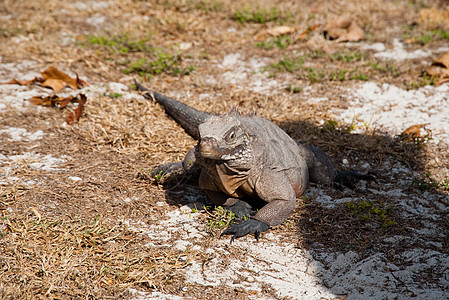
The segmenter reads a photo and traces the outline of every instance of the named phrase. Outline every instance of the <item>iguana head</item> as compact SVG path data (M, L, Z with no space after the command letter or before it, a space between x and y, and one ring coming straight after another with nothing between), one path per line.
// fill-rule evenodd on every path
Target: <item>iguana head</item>
M251 164L253 157L249 143L249 137L242 126L238 116L235 114L231 114L224 116L216 116L212 117L199 126L200 136L201 138L196 148L196 155L200 158L212 160L223 161L227 163L228 165L236 167L244 167Z

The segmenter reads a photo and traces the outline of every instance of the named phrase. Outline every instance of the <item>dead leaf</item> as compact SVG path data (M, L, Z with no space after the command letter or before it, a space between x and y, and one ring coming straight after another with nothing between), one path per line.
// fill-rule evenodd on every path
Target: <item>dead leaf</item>
M58 79L54 79L50 78L40 83L39 84L39 85L53 89L56 93L62 90L66 85L66 83L65 82Z
M43 82L39 85L52 88L55 92L59 92L63 87L68 86L73 89L77 89L89 84L83 80L79 79L78 74L76 78L72 78L65 73L61 71L54 67L50 67L42 72Z
M324 26L323 32L326 38L331 40L335 40L338 42L342 42L351 41L353 42L362 40L364 38L364 34L363 29L356 24L350 17L342 16L335 20L328 23Z
M41 213L36 209L38 208L32 207L31 208L31 209L35 215L38 219L38 222L40 222L42 217Z
M419 16L418 23L425 26L429 28L437 28L441 26L444 26L445 28L449 28L449 10L442 10L434 7L432 8L425 8L420 11Z
M8 84L14 84L25 85L29 85L35 82L38 82L39 78L36 77L32 80L21 80L13 79L8 82L6 82L0 83L1 84L3 85Z
M445 53L440 57L431 64L439 65L446 68L447 69L449 69L449 51Z
M36 105L55 107L57 106L62 109L66 107L69 103L75 103L79 101L77 97L73 96L66 97L62 97L62 98L56 95L51 95L53 96L48 96L44 97L40 96L35 96L31 97L28 101L33 104Z
M87 98L86 97L84 94L79 94L80 97L78 101L78 106L74 111L69 113L67 117L67 124L72 125L75 123L77 123L82 115Z
M441 80L436 84L439 85L443 83L448 81L445 80L449 77L449 50L436 60L432 62L431 66L429 66L425 71L429 76L438 78Z
M443 79L439 81L436 83L435 82L435 86L438 86L444 83L449 82L449 78L444 78L446 79Z
M48 106L54 107L56 104L56 103L55 99L59 98L55 95L51 96L44 97L40 96L35 96L31 97L28 101L33 104L35 105Z
M68 104L73 103L74 103L78 102L78 98L73 96L68 96L70 97L63 98L58 102L59 106L61 109L65 108Z
M264 41L269 36L278 37L278 36L290 34L295 32L299 30L301 28L299 27L282 26L278 26L276 27L259 31L255 36L256 41Z
M266 30L261 30L263 31L260 31L256 34L254 38L258 41L261 42L267 39L267 34Z
M288 26L278 26L267 30L266 32L270 35L275 37L283 35L292 33L298 30L300 28L296 28Z
M86 81L79 78L78 74L76 74L76 78L72 78L65 73L61 71L54 67L50 67L41 73L42 78L35 77L33 80L21 80L13 79L8 82L0 83L3 84L12 84L29 85L33 83L36 83L44 87L52 88L55 92L59 92L62 89L67 86L71 87L73 89L77 89L89 85Z
M113 279L111 278L105 278L100 281L100 285L112 286L114 283Z
M297 40L302 40L306 39L308 35L312 32L317 30L322 24L316 24L309 27L305 30L298 36Z
M426 123L424 124L419 124L411 126L405 130L401 133L402 136L419 137L421 136L421 128L425 128L425 126L430 125L430 123Z

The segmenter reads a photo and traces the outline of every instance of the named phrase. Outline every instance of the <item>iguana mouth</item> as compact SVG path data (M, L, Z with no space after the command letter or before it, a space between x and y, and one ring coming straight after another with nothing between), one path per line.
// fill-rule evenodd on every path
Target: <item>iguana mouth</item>
M219 160L224 155L229 155L233 150L234 149L222 148L220 147L216 139L212 137L206 137L201 139L199 143L198 143L195 151L199 153L201 157L210 159Z

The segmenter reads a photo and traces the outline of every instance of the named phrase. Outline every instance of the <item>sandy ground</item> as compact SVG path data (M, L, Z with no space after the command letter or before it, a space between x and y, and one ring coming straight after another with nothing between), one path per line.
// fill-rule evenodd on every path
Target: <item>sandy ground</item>
M261 70L284 53L252 51L232 41L235 37L253 32L253 24L243 28L231 20L216 29L227 33L230 45L218 50L206 61L193 57L192 61L198 66L192 77L156 76L144 84L193 105L214 112L226 111L231 105L240 104L243 110L253 110L278 124L299 141L322 146L330 154L338 169L376 170L377 182L360 182L356 190L337 191L331 187L312 185L298 203L294 213L286 223L264 234L258 242L251 235L230 244L228 238L212 237L207 227L208 214L202 207L211 204L198 188L190 182L168 187L140 178L140 174L158 164L181 159L186 150L195 143L155 104L148 102L130 87L135 74L102 73L115 67L107 60L95 62L89 49L82 55L93 67L79 63L75 71L91 85L78 90L64 89L59 96L85 94L88 98L85 113L78 124L71 126L65 123L66 110L33 105L26 100L33 96L53 95L53 91L39 86L0 85L0 140L0 176L3 222L0 227L3 237L13 231L5 220L22 212L31 218L84 217L100 216L116 227L123 228L139 237L142 249L174 249L179 257L195 252L186 265L175 270L175 276L161 284L149 285L131 281L113 289L101 283L103 290L89 292L93 298L115 297L134 299L398 299L449 299L449 199L448 190L429 179L447 183L449 177L448 162L449 85L429 85L410 90L393 79L378 77L363 81L345 81L341 84L298 82L305 87L298 93L289 93L285 88L297 79L297 73L287 73L275 76ZM422 49L407 46L395 26L391 34L359 43L344 44L353 51L368 51L381 62L423 66L449 49L441 43ZM0 83L13 79L33 79L51 63L70 75L75 76L66 59L55 60L50 54L36 51L29 57L19 54L13 55L10 48L0 56ZM82 15L88 25L81 33L96 32L114 15L110 12L102 14L101 7L114 11L121 1L78 1L69 5ZM432 139L423 144L414 160L407 156L407 141L401 141L396 137L411 125L429 123L424 134L431 132ZM334 143L329 144L321 134L329 119L342 124L352 124L351 133L330 133ZM70 298L69 294L55 294L70 278L52 283L53 288L31 289L28 296ZM60 36L57 44L70 54L70 48L63 43L79 48L76 35L67 35L67 41ZM386 209L386 216L380 218L369 208L351 209L353 203L373 203L373 208ZM8 46L25 44L32 36L23 33L7 38ZM16 298L7 291L25 284L26 279L14 286L1 277L2 296ZM128 14L140 21L142 14L128 10ZM6 270L10 259L5 255L1 266ZM1 18L9 21L16 14L4 13ZM191 36L186 34L180 38L190 43ZM74 55L74 62L79 59L81 48ZM45 38L38 38L33 41L41 45ZM376 146L384 152L376 154ZM363 219L364 212L371 217Z

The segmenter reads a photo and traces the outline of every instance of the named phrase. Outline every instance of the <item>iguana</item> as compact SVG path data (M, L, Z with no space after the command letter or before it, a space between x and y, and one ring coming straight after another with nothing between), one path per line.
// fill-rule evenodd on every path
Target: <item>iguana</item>
M149 90L135 81L137 89L143 92L144 97L155 100L164 107L166 113L185 129L188 134L200 142L188 152L183 162L166 164L153 173L181 171L186 173L199 169L199 186L217 206L222 206L236 214L238 221L230 225L223 233L232 235L231 242L252 232L258 241L261 232L266 231L269 227L281 224L289 217L295 205L296 198L304 193L310 181L325 184L336 182L349 186L353 184L352 177L363 179L372 179L370 175L359 174L355 171L338 173L328 157L318 148L298 144L286 133L272 122L254 115L243 116L235 108L225 115L216 115L194 109L178 101ZM261 207L256 213L252 210L256 207Z

